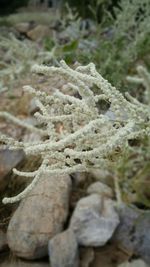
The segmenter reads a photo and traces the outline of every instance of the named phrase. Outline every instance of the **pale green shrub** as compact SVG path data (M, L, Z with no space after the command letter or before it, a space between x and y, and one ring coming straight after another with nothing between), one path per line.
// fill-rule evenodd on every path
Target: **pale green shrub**
M20 176L33 177L32 183L21 193L18 196L4 199L4 203L13 203L25 197L32 189L40 178L42 173L51 174L73 173L77 171L82 172L88 171L94 168L113 166L113 163L116 164L116 160L121 153L128 147L128 141L134 139L142 137L143 138L149 136L150 132L150 111L148 106L139 102L128 94L126 98L114 87L97 72L93 63L86 66L78 66L72 70L64 61L60 61L60 67L52 67L35 65L33 68L36 73L42 74L51 77L55 76L66 80L62 90L68 89L80 95L80 98L64 94L57 89L52 96L28 86L24 89L37 97L36 103L40 111L35 113L39 126L36 128L29 126L29 127L6 112L1 112L0 115L33 131L39 132L40 135L44 137L41 141L33 143L19 142L5 136L1 135L0 139L12 149L23 149L27 155L39 155L42 160L41 166L36 170L32 172L23 172L15 169L14 172ZM113 119L107 114L102 114L99 108L100 101L106 101L110 103L110 108L114 115ZM91 89L96 86L99 90L99 94L95 95ZM60 128L58 132L58 123L60 123ZM117 197L119 192L117 188Z

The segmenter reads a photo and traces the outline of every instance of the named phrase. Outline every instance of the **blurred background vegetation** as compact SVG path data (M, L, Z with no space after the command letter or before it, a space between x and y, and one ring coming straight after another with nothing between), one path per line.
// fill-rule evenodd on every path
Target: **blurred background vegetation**
M27 0L21 0L23 1L17 0L0 0L0 13L1 15L5 15L16 11L19 7L24 6L26 6L27 5L29 1Z

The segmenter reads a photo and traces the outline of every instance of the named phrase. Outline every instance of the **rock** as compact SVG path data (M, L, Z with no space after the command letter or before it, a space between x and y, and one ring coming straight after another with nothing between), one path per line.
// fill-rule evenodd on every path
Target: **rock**
M9 179L8 175L14 167L15 167L20 163L22 162L25 157L25 155L23 151L22 150L12 151L8 149L1 149L0 152L0 192L2 192L5 188L7 185L9 181Z
M114 197L113 196L113 192L112 189L105 184L100 182L96 182L92 184L87 188L87 193L90 194L91 194L95 193L101 195L99 196L104 196L110 198Z
M38 25L31 30L27 32L27 36L32 40L35 41L41 40L45 37L49 36L50 34L50 30L48 26L44 25Z
M113 238L119 245L119 246L123 247L123 249L127 250L129 254L133 254L134 248L133 238L135 224L137 219L141 213L140 212L140 211L133 206L128 206L124 204L125 205L122 205L118 211L120 219L120 223L116 230L114 235Z
M7 249L8 245L7 247L7 242L6 235L1 229L0 231L0 252L5 251L3 250Z
M99 181L106 184L112 188L114 185L114 179L112 175L108 170L96 169L92 169L91 171L90 169L90 174L93 179L97 181Z
M59 234L58 234L49 241L49 254L51 267L77 267L79 266L79 262L78 247L77 241L73 231L70 229L69 229L65 231Z
M139 256L146 262L150 265L150 216L150 212L143 212L133 206L129 207L130 206L123 205L119 212L120 219L120 223L115 233L113 238L119 245L119 246L124 248L128 253L132 255L133 254Z
M65 222L68 214L68 207L69 199L71 188L71 181L69 175L60 175L62 176L43 177L34 188L27 198L22 201L10 221L8 228L7 234L8 244L13 253L18 256L27 259L35 259L40 258L47 255L48 251L47 252L48 240L50 239L58 233L62 231Z
M135 232L133 238L134 242L134 246L135 254L141 257L146 263L150 265L150 212L144 212L144 214L140 216L138 220L136 222L135 228Z
M118 267L148 267L145 262L139 259L138 260L134 260L131 262L126 262L119 265Z
M39 262L27 261L23 261L18 259L14 260L15 259L11 260L12 259L8 260L7 260L0 264L1 267L50 267L49 263L41 261Z
M119 223L119 220L118 215L115 210L113 201L111 200L101 198L98 194L93 194L89 196L81 199L80 199L73 213L70 224L71 230L72 228L75 233L76 237L80 245L87 246L103 246L112 236L114 231Z
M22 23L18 23L14 26L16 30L20 33L22 33L26 34L28 32L30 25L30 23L26 22L20 22Z

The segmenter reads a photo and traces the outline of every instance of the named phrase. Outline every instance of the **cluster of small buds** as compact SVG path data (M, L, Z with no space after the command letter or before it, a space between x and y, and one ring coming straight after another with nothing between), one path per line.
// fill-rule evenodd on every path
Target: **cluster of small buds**
M70 174L77 171L82 172L88 171L92 168L108 165L112 157L117 151L127 145L129 139L140 136L141 134L149 134L149 127L148 123L150 116L148 107L135 100L129 95L125 97L96 71L95 65L92 63L86 66L78 66L74 69L71 68L62 60L59 67L37 66L33 67L34 72L52 77L58 75L64 79L66 83L63 89L72 89L75 96L62 93L61 90L56 90L51 96L44 92L38 91L29 86L25 86L24 90L30 93L36 97L36 101L39 111L34 114L38 122L38 127L29 127L11 115L1 112L0 115L17 123L21 126L26 127L32 131L36 131L44 137L41 141L34 143L18 142L1 135L0 140L9 145L11 149L18 149L22 148L27 155L39 155L42 159L42 163L38 170L31 172L23 172L15 169L14 172L20 176L33 177L33 181L25 190L15 197L3 199L3 203L12 203L20 200L25 197L32 189L40 178L43 173L50 174L50 175L67 173ZM97 105L102 100L108 102L116 117L112 121L107 112L102 114L101 109ZM99 90L99 94L95 95L93 89L95 85ZM125 113L124 118L120 113Z

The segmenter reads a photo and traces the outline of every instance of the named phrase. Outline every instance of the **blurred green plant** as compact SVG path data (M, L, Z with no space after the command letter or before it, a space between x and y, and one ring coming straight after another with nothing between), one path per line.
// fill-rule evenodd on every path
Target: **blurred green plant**
M89 17L96 20L97 21L101 21L103 16L105 15L105 11L110 9L111 10L112 10L112 6L117 4L118 1L110 0L74 0L67 0L63 2L66 3L68 3L71 8L76 8L77 11L82 18L89 18Z
M0 25L8 25L13 26L18 23L26 22L30 22L33 21L37 23L43 24L47 24L49 25L54 19L55 18L56 20L56 13L55 15L53 11L53 13L49 11L44 12L42 11L38 11L36 10L32 12L22 12L13 14L6 16L1 16L0 19Z
M28 71L34 63L38 61L40 65L43 62L48 59L49 54L44 51L42 51L40 47L37 44L26 39L22 41L22 40L17 39L13 34L10 34L6 36L0 36L0 80L1 78L0 87L0 91L1 91L12 88L21 80L24 75L24 77L26 76Z
M67 10L65 14L62 14L62 18L60 20L60 24L53 37L47 37L44 41L44 45L45 49L51 53L52 61L53 65L56 61L57 62L63 58L68 64L72 64L77 61L79 61L83 63L83 64L88 62L88 55L91 54L93 49L95 49L97 41L95 36L94 38L94 35L96 30L96 26L94 22L90 20L83 20L76 11L76 9L71 9L68 4L67 6L66 4L66 10ZM88 28L87 26L88 23Z
M107 1L100 0L96 0L97 6L92 5L95 1L90 1L91 9L95 15L95 21L88 19L84 19L79 16L76 10L72 9L67 6L67 11L61 20L61 38L59 37L54 39L55 47L53 57L56 60L63 58L70 64L76 61L81 62L81 64L86 64L93 61L96 65L100 73L121 91L125 91L129 89L126 77L129 73L134 74L135 65L139 62L143 60L148 67L150 67L149 59L150 45L150 4L149 0L133 0L135 1L127 0L128 1L120 0L118 6L114 6L110 13L105 5ZM96 19L97 7L101 4L103 4L103 12L105 15L99 24ZM62 39L66 41L62 42Z
M125 202L137 204L140 207L150 208L150 161L150 135L146 137L142 136L140 138L134 139L129 141L129 145L125 148L114 169L114 173L118 178L122 195L122 197ZM127 77L127 80L131 83L143 87L143 104L147 104L150 108L150 74L146 69L146 68L142 66L137 67L138 76L132 77ZM149 123L149 121L146 122Z
M120 89L124 88L126 91L127 84L125 78L128 73L132 72L134 65L140 60L144 59L147 65L149 66L149 60L145 58L150 51L150 26L150 4L149 0L142 0L144 1L137 0L133 1L127 0L128 1L121 0L118 7L114 7L114 17L109 13L102 25L99 26L99 34L97 37L99 40L99 45L98 47L91 56L91 60L97 63L103 76L108 79ZM103 25L107 25L106 29Z

